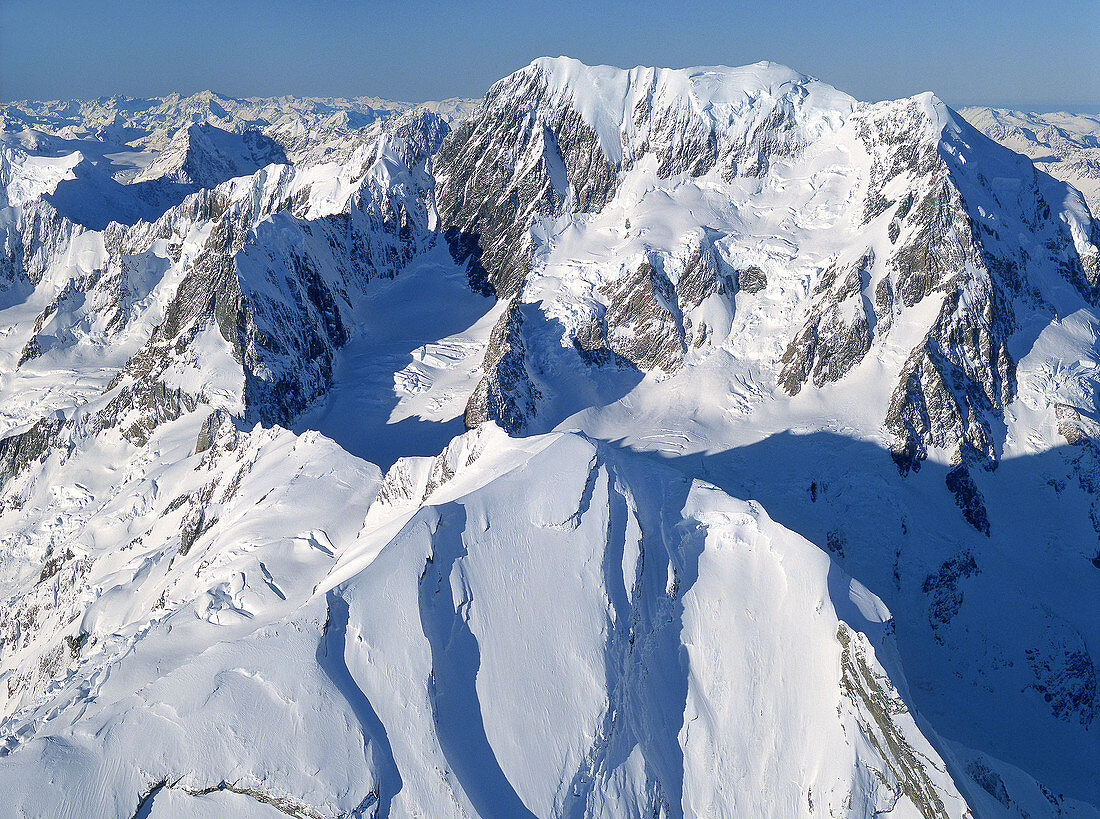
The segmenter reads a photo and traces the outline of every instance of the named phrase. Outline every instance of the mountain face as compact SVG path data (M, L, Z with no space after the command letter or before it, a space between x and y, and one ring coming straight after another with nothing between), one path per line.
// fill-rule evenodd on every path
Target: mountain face
M954 460L997 460L992 428L1013 396L1015 364L1003 346L1015 326L1021 267L1053 270L1052 289L1070 283L1088 305L1096 303L1100 268L1087 211L1072 225L1049 223L1039 178L1030 164L992 148L989 171L1020 183L999 196L1014 203L1008 225L969 212L967 202L1000 202L993 182L966 172L966 153L977 136L932 98L857 108L854 101L784 69L765 65L723 78L755 99L746 113L744 98L700 97L716 80L704 71L686 80L674 72L619 72L617 89L609 78L575 65L536 64L490 90L484 110L458 130L439 156L441 218L461 237L458 250L469 254L479 276L500 295L518 295L517 271L543 314L571 313L563 335L574 346L615 355L644 371L679 369L687 353L725 341L735 314L737 283L744 272L767 288L768 271L784 254L743 248L737 264L721 271L718 246L735 231L744 245L767 240L794 249L783 262L808 277L808 293L789 307L799 328L785 340L777 381L793 397L810 381L818 388L840 380L893 333L902 316L934 293L946 294L935 321L919 328L924 338L909 350L884 419L896 452L909 468L931 447L953 451ZM817 217L775 224L771 209L763 218L746 206L767 197L801 214L815 188L792 189L789 176L817 174L851 190L844 201L816 209ZM559 237L531 232L527 242L491 229L483 235L470 211L501 212L504 197L519 204L502 223L511 234L546 216L573 234L557 261ZM648 235L647 209L688 209L688 222L662 246ZM492 145L518 144L526 148L508 182L497 179L502 160L465 162L462 153L485 158ZM539 285L542 275L558 281L567 276L586 280L564 297L571 304L556 311ZM529 120L520 134L497 110L524 110L532 102L553 121ZM820 245L826 232L835 244L827 254L809 255ZM1047 306L1050 300L1034 285L1027 301ZM520 431L534 423L537 410L510 424ZM602 217L580 226L573 216L594 211ZM603 207L617 186L619 214ZM563 275L557 265L599 272ZM709 212L694 218L689 196ZM566 170L555 188L551 168ZM599 161L616 171L592 174ZM1019 234L1033 237L1024 249L1017 247ZM787 283L776 269L773 288ZM565 132L552 142L540 135Z
M1034 163L970 113L974 126L930 95L869 105L779 65L623 70L543 58L494 85L477 108L454 102L418 108L367 101L180 99L8 104L0 153L0 681L0 790L14 815L87 816L1094 816L1100 813L1097 677L1100 546L1100 231L1067 152Z
M960 114L977 129L1001 144L1032 159L1038 168L1056 178L1069 183L1080 191L1094 214L1100 211L1100 116L1062 113L1040 114L982 107L960 109Z
M242 176L249 176L269 164L287 164L287 157L279 144L258 130L248 130L238 135L204 124L196 124L179 130L172 140L150 165L134 177L134 182L164 178L171 181L193 186L197 189L214 188L224 180Z

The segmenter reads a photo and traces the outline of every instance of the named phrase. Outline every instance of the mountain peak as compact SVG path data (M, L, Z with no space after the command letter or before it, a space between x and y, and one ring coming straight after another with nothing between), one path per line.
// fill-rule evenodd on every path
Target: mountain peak
M544 57L495 84L486 99L503 98L506 102L516 95L530 94L534 82L546 100L569 106L596 132L606 157L616 163L622 160L624 144L628 150L640 120L655 119L653 112L666 112L681 127L689 118L708 132L739 130L777 106L792 114L795 123L807 126L812 134L837 125L856 105L855 99L814 78L776 63L764 62L739 67L705 66L677 69L639 66L628 70L604 65L590 66L570 57Z
M609 107L630 96L630 92L644 89L652 91L660 90L667 95L682 95L704 107L708 105L743 105L746 99L754 100L763 95L780 96L795 88L802 88L817 95L814 102L825 107L850 108L854 99L817 79L775 62L763 61L743 66L707 65L679 68L637 66L629 70L606 65L587 65L569 56L538 58L512 76L536 74L541 75L552 90L570 90L581 99L594 94Z

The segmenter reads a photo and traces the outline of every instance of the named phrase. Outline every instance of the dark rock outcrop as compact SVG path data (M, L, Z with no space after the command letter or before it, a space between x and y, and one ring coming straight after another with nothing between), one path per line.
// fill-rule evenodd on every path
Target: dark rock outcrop
M874 254L870 253L846 268L831 267L823 275L814 292L815 299L801 331L788 346L780 360L779 383L789 395L796 395L810 379L817 388L838 381L859 363L870 349L875 325L875 317L869 301L862 293L869 280L869 271L874 262Z
M526 348L523 335L524 315L519 304L514 301L505 311L493 329L486 352L483 367L485 374L468 401L464 417L466 428L473 428L487 420L492 420L510 434L521 434L536 415L539 391L532 381L526 367Z
M546 87L547 76L535 65L492 86L476 116L457 128L442 144L434 163L438 178L437 198L443 232L457 261L467 262L471 283L476 289L496 292L502 299L517 295L530 268L526 232L534 217L559 215L566 209L575 212L598 212L616 191L618 169L603 152L597 134L567 102L554 96Z
M936 641L942 644L945 640L941 632L958 614L963 602L963 593L959 586L962 579L977 574L980 570L972 553L966 551L944 562L937 573L928 575L922 585L922 592L929 597L928 608L928 618Z
M644 262L632 273L602 285L601 292L608 300L606 315L608 347L643 370L659 369L668 372L678 368L686 351L682 314L679 309L676 289L664 274L648 262ZM692 297L700 294L699 287L692 287Z
M767 277L765 272L757 266L749 266L737 272L737 285L739 290L751 294L755 294L764 290L767 286Z

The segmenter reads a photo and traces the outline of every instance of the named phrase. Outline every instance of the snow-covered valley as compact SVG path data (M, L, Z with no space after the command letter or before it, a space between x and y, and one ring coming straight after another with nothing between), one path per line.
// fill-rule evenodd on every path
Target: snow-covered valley
M494 85L483 100L413 105L372 100L173 98L0 105L0 816L295 817L1100 816L1100 725L1095 660L1100 651L1100 229L1082 172L1093 137L1058 120L1059 153L1027 158L1005 112L956 114L931 94L869 105L780 65L617 70L563 58L538 60Z

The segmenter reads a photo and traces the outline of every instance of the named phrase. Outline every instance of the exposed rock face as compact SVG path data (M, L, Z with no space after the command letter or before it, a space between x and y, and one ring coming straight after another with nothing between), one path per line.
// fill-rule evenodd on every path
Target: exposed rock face
M591 354L603 350L610 351L610 356L590 358L595 363L612 362L644 371L673 372L680 368L686 353L712 342L713 328L696 312L709 298L717 296L732 309L732 300L737 290L735 279L726 272L713 247L705 235L692 241L685 261L678 263L657 257L642 262L634 270L604 282L597 292L601 300L597 318L580 328L573 339L574 344Z
M916 100L883 106L861 123L861 134L876 157L863 216L868 223L888 213L891 243L897 245L885 263L887 273L876 286L873 300L865 298L866 309L850 333L852 357L864 354L863 318L881 333L889 332L894 311L915 307L935 292L947 292L940 314L924 341L909 354L884 421L895 437L895 460L906 470L925 456L928 445L955 451L956 459L975 457L992 462L998 457L992 428L1014 394L1014 365L1005 348L1015 324L1004 289L1015 283L995 280L989 273L974 226L948 162L940 153L942 124L935 125L936 116ZM883 192L898 178L906 179L909 192L899 200L890 200Z
M942 288L963 275L966 263L977 264L977 252L971 239L970 226L961 202L953 187L945 178L911 209L905 200L895 213L895 219L911 227L912 233L890 259L895 281L894 290L897 299L906 307L914 306L935 290Z
M33 463L47 455L60 438L60 433L64 425L64 420L53 418L40 420L26 432L0 439L0 485L17 475Z
M204 422L196 439L195 454L201 454L217 447L227 450L236 449L237 435L232 417L221 408L212 412Z
M465 413L466 428L473 428L488 420L492 420L510 434L521 434L536 414L539 391L532 381L525 362L526 348L523 333L524 313L519 303L513 302L505 311L493 329L486 352L483 368L485 374L470 397Z
M959 464L946 474L945 480L947 488L953 495L957 504L962 511L965 518L974 528L988 536L991 531L983 497L973 480L965 464Z
M958 613L963 603L964 595L960 587L962 580L981 571L971 552L965 552L944 562L937 573L926 577L922 586L923 593L929 598L928 609L929 622L937 641L943 642L942 629L949 625Z
M945 300L935 324L923 342L911 354L902 371L901 380L893 395L886 421L887 428L895 435L895 451L899 464L912 464L925 457L925 447L934 446L954 451L956 460L976 459L991 463L998 458L998 446L993 429L1015 392L1015 363L1008 354L1006 345L1012 329L1013 317L997 292L986 291L984 307L977 315L963 293L957 291Z
M118 427L121 436L135 446L144 447L155 429L164 423L173 421L196 409L199 400L206 400L207 396L201 394L197 397L177 388L168 387L162 381L152 379L145 381L126 382L97 415L95 427L96 431Z
M755 266L748 266L745 269L738 271L737 282L739 290L751 294L755 294L760 292L766 288L767 284L767 277L763 270Z
M713 295L722 296L731 301L743 282L747 282L751 289L755 283L767 282L763 272L754 267L755 274L742 270L733 275L720 259L713 244L705 234L692 244L690 253L677 277L675 285L680 312L686 317ZM754 293L763 288L758 288L748 290ZM759 278L753 277L759 273Z
M904 234L900 246L893 250L888 261L895 298L906 307L915 305L928 295L962 274L967 263L977 264L977 255L970 219L945 161L940 155L941 135L944 123L918 99L874 106L859 121L859 135L874 158L864 206L864 221L868 223L891 211L891 243ZM894 181L905 180L907 191L896 199L889 199L884 191L898 189Z
M286 164L288 160L284 151L274 140L255 129L248 129L239 134L226 131L206 123L196 123L178 131L164 150L148 167L134 178L134 182L159 179L191 185L196 189L212 188L231 178L250 175L269 164Z
M576 212L598 212L613 193L617 182L617 169L602 151L597 134L568 103L548 91L546 73L535 66L493 85L475 117L458 127L442 145L434 163L440 180L437 193L441 224L457 260L468 261L471 285L507 299L519 292L529 269L527 230L535 217L560 215L565 209Z
M780 385L791 395L796 395L811 378L816 388L838 381L862 360L871 347L873 329L876 325L875 313L864 291L870 280L870 269L874 262L873 251L845 269L829 268L813 291L816 298L801 332L788 346L781 359Z
M1065 225L1051 221L1049 205L1033 168L987 144L1004 172L1017 178L1014 206L1004 215L1013 226L998 223L988 212L967 202L1003 199L1007 195L960 158L981 136L919 100L876 106L860 123L860 132L875 157L863 216L868 223L887 218L892 248L872 294L865 292L866 317L873 334L888 334L896 313L915 307L934 294L945 294L937 316L922 342L911 351L899 377L884 424L894 436L895 459L904 471L915 466L931 446L949 451L954 460L995 464L999 457L1004 408L1015 398L1015 362L1009 352L1009 340L1019 328L1013 304L1049 310L1038 287L1027 280L1028 271L1050 271L1075 287L1091 303L1095 297L1091 273L1096 248L1071 237ZM1010 233L1035 236L1037 247L1030 251L1007 239ZM905 195L889 198L884 191L898 191L898 180L905 180ZM854 350L862 348L862 333L856 330ZM813 336L803 331L803 350Z
M609 301L606 314L608 344L609 348L646 371L656 369L670 371L678 368L685 350L683 320L677 302L677 293L671 282L649 262L643 262L635 272L603 286L602 291ZM690 300L703 294L699 284L689 280L686 299Z

